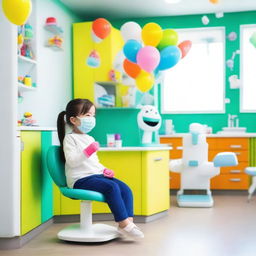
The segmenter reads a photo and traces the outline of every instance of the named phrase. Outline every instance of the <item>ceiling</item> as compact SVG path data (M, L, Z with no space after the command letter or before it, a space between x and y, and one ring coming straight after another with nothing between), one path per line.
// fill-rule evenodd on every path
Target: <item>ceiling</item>
M165 3L169 0L59 0L78 15L86 19L102 17L110 19L149 17L181 15L192 14L201 14L223 12L234 12L256 10L256 0L219 0L219 3L215 4L212 3L208 0L181 0L177 3Z

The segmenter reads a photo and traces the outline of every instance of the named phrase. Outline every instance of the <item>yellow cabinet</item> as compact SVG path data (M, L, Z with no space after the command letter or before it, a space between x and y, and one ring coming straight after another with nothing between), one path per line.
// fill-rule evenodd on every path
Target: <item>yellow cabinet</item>
M104 152L99 152L98 155L100 160L103 165L110 169L114 170L115 174L115 177L121 180L127 184L131 189L133 193L134 199L134 215L141 215L141 205L142 195L141 184L142 180L141 171L141 151L106 151ZM93 206L93 212L98 213L105 209L102 207L103 203L95 202ZM109 213L110 211L105 203Z
M21 235L25 234L34 228L41 224L41 133L33 131L21 131L21 141L23 149L21 153Z
M128 184L132 191L134 195L134 213L137 215L141 215L141 152L137 151L123 152L112 152L98 152L98 156L102 164L108 168L114 170L115 173L115 177L119 179ZM80 201L70 199L60 194L60 215L76 214L80 214ZM106 203L98 202L93 202L93 213L110 213L110 209Z
M115 174L115 177L126 183L132 189L134 200L134 215L143 215L147 216L169 209L169 172L168 167L169 155L169 151L165 150L166 151L103 151L97 152L101 163L108 168L114 170ZM79 208L80 202L77 200L72 200L60 195L60 200L55 204L59 210L59 215L72 214L79 214L80 210ZM98 202L93 202L93 213L110 213L110 209L106 203Z
M151 215L169 209L170 200L169 195L169 172L168 168L169 156L169 151L143 151L142 154L142 201L141 199L142 205L142 215Z
M93 42L91 34L92 22L86 22L82 23L75 23L73 26L73 47L74 57L73 61L74 69L74 98L87 98L94 102L94 82L110 82L109 73L112 68L113 70L113 63L114 59L123 46L123 42L120 31L112 27L110 35L102 41L98 43ZM87 65L87 59L90 54L94 49L99 56L100 60L100 67L91 67Z

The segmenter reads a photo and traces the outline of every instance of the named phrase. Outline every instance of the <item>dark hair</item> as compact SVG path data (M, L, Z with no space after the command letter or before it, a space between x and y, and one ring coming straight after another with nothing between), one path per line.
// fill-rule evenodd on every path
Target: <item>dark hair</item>
M59 113L57 120L57 125L58 137L60 142L61 150L61 156L64 161L65 159L63 148L63 142L65 135L65 123L66 123L72 127L73 125L70 121L70 117L74 117L88 113L88 112L93 105L94 107L94 105L90 100L86 99L82 99L78 98L79 99L74 99L69 102L66 107L66 111L63 111ZM65 120L64 118L65 114L66 116Z

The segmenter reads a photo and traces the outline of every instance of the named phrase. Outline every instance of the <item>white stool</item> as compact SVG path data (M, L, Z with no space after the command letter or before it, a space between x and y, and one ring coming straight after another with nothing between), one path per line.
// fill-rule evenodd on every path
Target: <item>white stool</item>
M251 198L254 191L255 191L256 187L256 167L249 167L245 168L245 173L247 173L247 174L252 176L252 181L251 185L248 190L249 195L248 196L248 200L249 202Z

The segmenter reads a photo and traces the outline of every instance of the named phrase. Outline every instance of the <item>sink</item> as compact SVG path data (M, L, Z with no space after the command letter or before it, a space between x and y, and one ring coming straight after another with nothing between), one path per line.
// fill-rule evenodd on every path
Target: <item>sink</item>
M246 133L246 129L248 128L245 127L224 127L223 126L222 131L217 132L223 134L226 133Z

